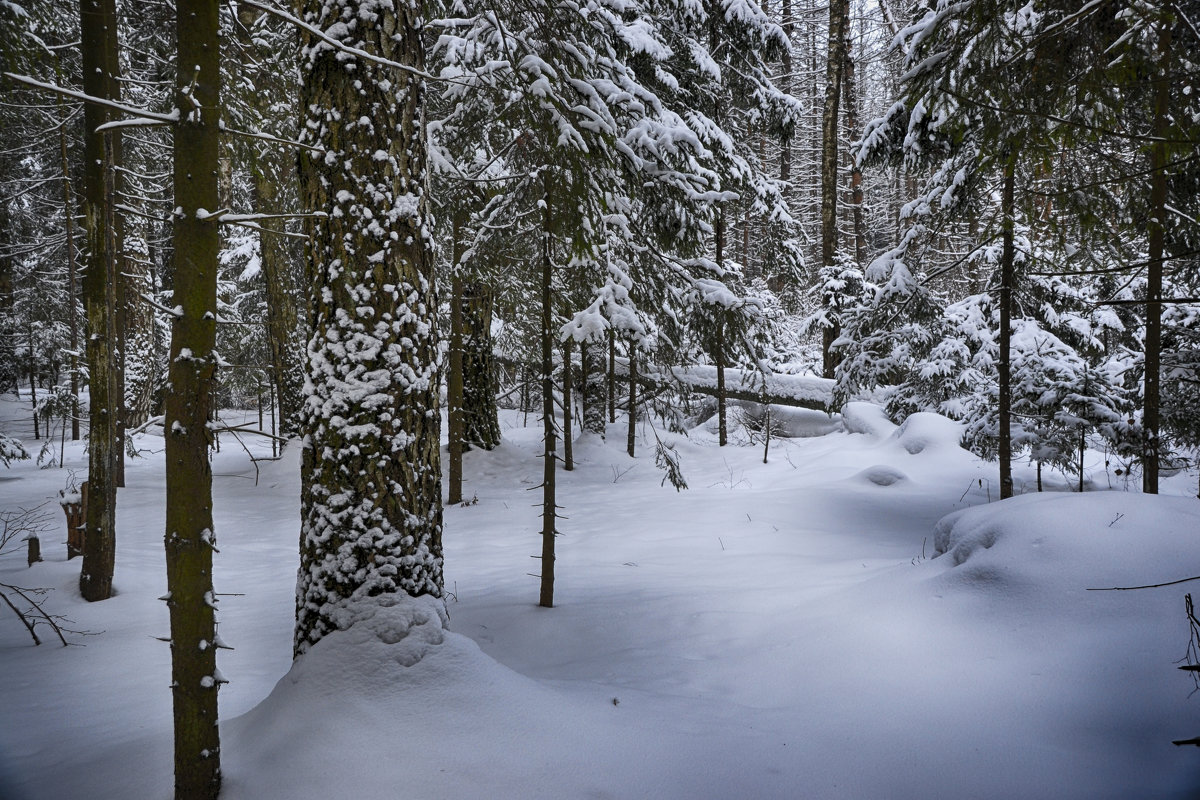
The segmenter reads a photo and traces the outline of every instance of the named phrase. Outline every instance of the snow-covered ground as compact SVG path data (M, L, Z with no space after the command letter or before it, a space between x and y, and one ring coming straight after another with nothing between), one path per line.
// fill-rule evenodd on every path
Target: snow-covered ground
M1200 697L1178 666L1189 640L1183 597L1193 584L1131 592L1092 592L1087 589L1163 582L1200 573L1200 508L1193 473L1170 478L1159 498L1121 491L1033 494L995 504L995 469L955 446L956 426L935 415L915 415L899 430L860 403L835 425L819 412L779 412L796 438L773 441L768 465L740 429L724 449L704 426L677 441L689 490L663 486L650 443L632 461L624 452L624 432L576 442L577 470L559 473L561 514L555 609L536 607L539 512L539 429L506 412L502 447L465 456L467 506L446 509L447 633L441 630L441 604L418 601L360 607L358 624L328 637L293 667L291 641L299 500L297 452L256 468L228 434L214 460L221 637L236 649L220 654L224 798L243 800L326 798L1159 798L1194 796L1200 789L1200 751L1170 741L1200 735ZM171 715L164 604L162 439L147 433L119 498L116 598L84 604L76 591L79 561L66 562L63 517L55 502L69 471L22 462L0 471L0 510L51 501L53 532L43 537L44 562L27 569L20 547L0 556L0 582L53 588L45 605L96 636L74 637L84 647L35 646L7 608L0 608L0 798L19 800L167 798L171 795ZM0 403L0 429L29 440L24 409L7 396ZM83 475L83 449L67 442L67 467ZM1121 479L1099 472L1092 483L1122 489Z

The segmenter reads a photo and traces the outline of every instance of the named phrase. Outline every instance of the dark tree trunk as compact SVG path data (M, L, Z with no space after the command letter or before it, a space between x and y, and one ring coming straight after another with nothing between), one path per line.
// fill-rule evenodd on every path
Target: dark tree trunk
M725 446L727 442L727 408L724 383L725 383L723 347L724 325L719 323L717 326L711 355L716 367L718 388L717 392L718 414L719 446ZM723 211L718 211L715 235L715 260L720 267L724 267L725 225L725 216Z
M572 360L573 340L568 337L563 343L563 367L562 390L563 418L564 471L573 471L573 398L574 394Z
M1151 177L1148 231L1147 303L1144 348L1143 425L1144 431L1143 472L1143 493L1157 494L1162 451L1160 434L1161 418L1160 406L1161 334L1165 229L1163 221L1167 213L1168 186L1167 173L1169 162L1166 146L1170 123L1170 82L1166 79L1172 47L1171 24L1169 18L1163 21L1159 35L1158 50L1161 72L1156 86L1153 124L1156 139L1151 146Z
M629 350L629 397L627 443L627 452L630 457L635 457L636 443L636 420L637 386L638 382L636 356L636 344L631 340Z
M66 133L66 126L62 124L59 128L59 140L63 187L65 234L68 286L68 325L71 354L70 359L70 391L73 398L71 412L71 436L73 442L80 439L79 401L79 330L76 306L78 295L78 282L76 256L74 237L74 200L72 196ZM60 98L59 107L64 107Z
M259 220L259 253L266 295L267 337L271 360L271 377L275 395L279 401L279 433L286 438L299 435L299 416L304 374L303 356L305 349L301 325L299 261L295 256L297 249L287 245L282 221L278 219ZM294 211L281 200L281 187L294 181L294 156L276 145L255 146L247 148L247 169L252 180L251 199L256 214L278 215ZM237 33L242 46L239 50L240 66L247 80L260 90L251 100L266 105L287 87L259 62L245 58L254 50L251 30L264 12L239 5Z
M219 235L216 220L201 218L201 211L217 208L216 170L219 138L219 41L218 0L179 0L177 10L178 64L195 66L178 70L176 101L182 117L174 132L175 257L173 303L181 312L172 319L169 378L165 401L166 517L165 541L171 638L175 744L175 800L215 800L221 784L218 715L219 673L216 668L217 640L212 575L215 540L212 511L211 470L208 458L215 360L216 299Z
M555 465L556 453L556 434L554 416L553 352L553 293L552 289L553 269L551 247L551 229L549 180L547 177L543 213L541 292L541 379L543 438L543 488L541 569L539 606L550 608L554 605L556 506Z
M592 342L583 342L581 346L581 360L583 376L583 418L582 427L584 432L594 434L603 438L605 434L605 375L603 371L603 346Z
M279 405L280 433L285 437L298 436L301 393L303 382L303 343L295 268L289 256L289 249L280 245L282 225L270 219L260 221L260 257L266 294L267 334L271 357L271 375ZM251 165L253 179L252 198L258 213L277 214L287 211L278 204L278 188L267 172L258 163Z
M1000 319L999 330L998 391L999 439L998 443L1000 495L1002 500L1013 496L1011 414L1012 399L1011 380L1011 319L1015 256L1014 243L1014 221L1015 168L1016 156L1015 152L1009 156L1004 168L1002 194L1002 235L1001 280L999 292Z
M463 399L463 344L462 281L459 276L452 279L450 307L451 311L447 382L448 466L448 487L447 502L453 504L462 502L462 465L464 446Z
M856 157L850 156L850 202L854 239L856 265L863 265L866 255L865 231L863 217L863 200L862 173ZM843 75L845 98L845 125L852 138L858 136L859 129L856 72L853 54L847 45L844 54L845 62Z
M96 134L96 128L111 120L111 113L101 106L88 103L84 110L84 151L83 202L88 244L88 260L83 285L87 318L87 356L90 398L88 483L90 488L80 585L81 595L91 602L111 597L115 555L116 473L119 447L117 425L120 409L115 379L117 336L115 329L115 286L111 278L117 258L108 189L118 136L113 130ZM83 0L81 7L83 90L91 96L118 99L116 19L115 0Z
M41 438L39 425L40 421L37 406L37 379L36 358L34 344L34 333L32 317L28 317L27 332L26 332L28 355L28 363L32 414L35 441Z
M463 401L463 349L464 345L462 304L463 300L463 281L458 273L461 256L461 235L462 213L455 213L452 222L452 244L451 265L455 272L451 282L450 321L447 384L448 476L447 502L453 504L462 503L462 462L464 446Z
M426 144L422 110L424 86L413 74L354 57L321 44L303 31L302 138L321 151L300 156L302 207L327 214L308 221L311 316L307 366L309 393L303 406L301 566L297 590L296 655L301 655L337 626L336 611L349 597L396 593L441 596L443 589L438 349L433 264L426 232ZM304 0L299 13L345 45L422 70L423 49L414 7L402 3L392 7L349 0ZM341 25L370 12L374 24Z
M848 22L848 0L831 0L829 7L829 26L826 71L826 87L822 126L821 193L821 267L828 267L834 265L837 247L838 129L841 87L846 58L846 30ZM836 362L831 346L841 332L835 322L834 327L825 330L823 338L823 376L833 379Z
M727 403L723 338L724 325L717 328L717 337L715 345L714 360L716 364L717 386L718 420L719 446L723 447L727 445L728 439L727 430Z
M607 352L608 356L607 373L607 393L609 423L616 423L616 373L615 368L616 348L615 333L613 329L609 328L608 333L608 343Z
M492 292L480 283L465 281L462 292L463 350L462 354L463 388L463 436L466 446L492 450L501 443L501 434L498 417L492 336L493 298Z

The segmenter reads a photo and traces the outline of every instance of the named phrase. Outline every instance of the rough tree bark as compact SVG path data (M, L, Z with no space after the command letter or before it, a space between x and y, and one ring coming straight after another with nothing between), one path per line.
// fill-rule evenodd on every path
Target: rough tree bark
M414 74L341 52L308 32L301 32L302 139L321 152L306 151L300 158L300 189L304 208L328 215L309 219L310 333L306 363L309 391L303 406L302 523L294 653L300 656L337 626L336 609L347 600L389 592L441 596L443 588L437 309L425 197L426 146L422 109L423 84ZM417 8L403 3L392 6L356 0L304 0L301 17L342 44L419 70L424 58Z
M175 281L172 301L178 310L172 321L168 387L165 400L166 516L165 540L170 628L175 741L175 796L177 800L216 800L221 780L217 697L221 678L216 666L217 638L211 562L215 546L209 452L212 435L208 426L215 370L216 298L219 240L218 223L206 215L217 207L217 168L220 116L218 0L178 0L177 9L178 74L175 99L181 116L174 133L174 235Z
M83 204L88 246L88 259L83 282L87 323L86 357L89 373L89 498L80 582L81 595L88 601L104 600L111 596L115 556L116 471L119 448L117 425L120 408L115 380L117 335L115 328L116 289L110 274L115 270L116 244L108 198L117 137L116 131L96 132L97 128L112 119L112 112L95 103L86 103L84 111L84 139ZM83 0L80 6L82 39L83 89L89 96L118 99L116 17L115 0Z

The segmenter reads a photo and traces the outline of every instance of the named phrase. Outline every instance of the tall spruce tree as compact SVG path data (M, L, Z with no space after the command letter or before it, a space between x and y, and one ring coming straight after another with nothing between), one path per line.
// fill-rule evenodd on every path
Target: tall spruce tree
M324 35L302 31L301 140L312 148L300 156L301 199L305 208L323 214L309 222L310 329L303 420L301 564L298 577L295 652L301 654L336 627L335 610L343 601L389 592L442 595L442 527L438 361L435 286L425 196L426 145L422 109L424 54L420 32L424 21L416 4L382 5L370 2L309 0L302 5L303 21Z

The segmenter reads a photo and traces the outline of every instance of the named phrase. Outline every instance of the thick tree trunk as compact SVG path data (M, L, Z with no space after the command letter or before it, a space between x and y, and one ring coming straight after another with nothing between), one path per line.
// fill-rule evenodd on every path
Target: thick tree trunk
M826 85L822 124L821 195L821 267L829 267L834 265L837 247L838 128L842 79L846 60L846 30L848 23L848 0L831 0L829 6L829 26L826 71ZM825 330L823 338L823 376L833 379L836 362L831 346L841 332L836 325Z
M309 220L310 338L307 350L308 395L303 405L302 522L294 654L301 655L337 626L336 609L348 599L391 592L440 596L443 590L439 386L435 288L424 195L426 162L422 83L412 74L345 54L302 31L301 138L319 150L300 155L300 183L303 207L327 215ZM424 68L420 24L411 5L388 6L351 0L304 0L300 15L344 44L417 69Z
M999 292L1000 319L999 328L998 393L999 440L998 444L1000 495L1002 499L1012 497L1014 493L1012 470L1012 423L1011 354L1011 319L1015 256L1014 241L1014 221L1015 168L1016 156L1015 152L1009 156L1004 168L1002 192L1002 235L1001 280Z
M177 15L178 65L193 65L179 70L176 99L181 116L174 139L175 279L172 303L181 311L172 320L169 379L165 400L166 514L165 540L171 637L175 743L175 800L214 800L221 783L217 696L221 678L216 666L217 641L211 560L215 549L210 466L207 453L212 437L208 422L212 409L212 390L215 372L216 298L219 239L217 221L201 216L217 207L216 169L219 138L219 43L218 0L179 0Z
M90 601L104 600L111 596L115 554L116 473L119 447L117 425L120 409L115 380L117 335L115 328L115 286L110 276L117 258L108 189L114 159L117 134L112 131L96 133L96 128L110 120L111 114L100 105L85 104L83 203L88 245L88 260L83 284L87 319L87 357L90 395L88 484L90 488L80 585L81 596ZM83 90L91 96L118 99L116 19L115 0L83 0L81 7Z

